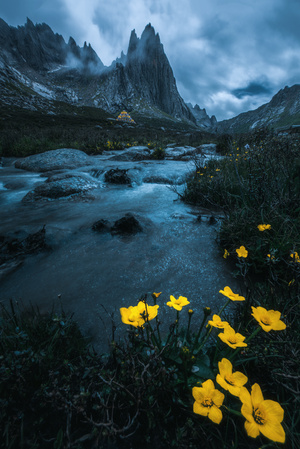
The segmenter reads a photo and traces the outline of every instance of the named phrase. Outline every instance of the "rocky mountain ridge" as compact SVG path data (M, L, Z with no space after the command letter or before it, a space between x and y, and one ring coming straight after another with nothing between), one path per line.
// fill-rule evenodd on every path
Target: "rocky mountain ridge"
M277 129L281 127L287 127L300 124L300 84L296 84L290 87L287 86L274 95L270 102L265 104L254 110L243 113L231 119L218 122L216 131L229 133L238 132L248 132L258 128L267 126Z
M213 115L209 117L204 107L202 110L197 103L194 107L193 107L191 103L187 103L187 105L190 110L196 119L196 122L199 127L205 128L211 130L211 129L215 129L217 125L217 120L215 116Z
M151 25L147 25L139 39L133 29L131 34L127 54L122 53L109 67L105 67L101 60L91 46L86 43L81 49L71 36L67 44L61 35L55 34L46 23L34 25L28 18L26 25L15 28L10 26L0 18L0 89L2 105L12 105L33 110L46 110L50 114L55 114L55 101L70 103L77 106L88 106L100 108L112 114L118 114L121 110L136 111L147 116L162 117L198 124L202 121L195 117L193 109L187 106L177 90L176 81L159 36ZM209 116L203 116L204 128L209 127Z

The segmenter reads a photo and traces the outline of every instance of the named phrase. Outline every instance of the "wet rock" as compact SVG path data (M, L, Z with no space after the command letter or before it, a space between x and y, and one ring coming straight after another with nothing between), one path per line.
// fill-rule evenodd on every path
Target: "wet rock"
M166 148L165 153L165 159L170 160L180 160L184 157L187 156L191 156L196 153L196 147L184 146L182 147L170 147Z
M111 227L109 221L104 219L100 219L92 225L92 229L97 232L100 233L106 233L111 231Z
M212 215L209 217L209 219L208 223L211 225L218 223L217 222L216 218Z
M117 169L111 169L107 172L105 174L105 182L109 183L118 184L131 184L131 180L127 173L128 169L121 169L115 168Z
M94 164L94 159L86 154L82 151L74 149L57 149L34 155L15 161L15 167L17 168L35 172L45 172L54 170L67 169L73 169L87 165Z
M172 179L171 179L168 177L160 175L150 175L152 176L147 176L143 178L143 182L145 183L154 184L169 184L171 185L176 184L176 180Z
M60 174L52 177L43 183L36 186L33 190L26 194L22 201L25 202L29 202L48 199L57 199L77 196L84 197L90 190L98 187L98 183L95 181L88 175L81 173L69 173L65 174Z
M150 159L150 153L151 153L148 147L144 146L135 146L129 148L125 151L110 158L109 160L124 161L138 161L143 160Z
M211 154L216 153L216 144L212 143L208 144L204 144L197 148L201 150L202 154L206 154L204 153Z
M37 253L42 251L50 249L50 248L46 241L46 230L44 225L43 228L37 232L32 234L28 234L24 231L18 232L4 236L0 236L0 277L15 269L22 263L26 255Z
M111 233L114 234L119 234L124 235L135 234L143 231L143 229L141 225L134 215L130 213L126 213L125 216L115 222L111 229Z

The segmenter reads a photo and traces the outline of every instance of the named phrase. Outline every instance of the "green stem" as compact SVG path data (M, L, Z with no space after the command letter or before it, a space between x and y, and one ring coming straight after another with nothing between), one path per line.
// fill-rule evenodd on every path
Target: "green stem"
M253 333L244 341L248 344L251 339L252 341L252 338L258 334L262 329L263 328L259 327L257 329L256 328L254 332L253 330Z
M189 341L190 337L190 326L192 314L190 313L189 312L188 320L188 324L186 334L186 340Z
M198 332L194 341L194 343L191 351L193 354L193 350L194 351L199 339L201 333L204 326L205 322L207 318L206 314L204 314L204 316ZM202 345L203 346L204 342Z
M218 313L218 316L221 317L221 315L224 310L230 302L232 300L228 299L224 306L222 307Z
M226 406L223 406L226 410L235 415L240 417L244 416L240 413L242 412L239 412L230 408Z
M151 339L158 348L161 349L161 346L157 339L153 330L151 326L149 320L147 323L147 329L148 327L149 326L151 334Z
M261 330L263 328L259 327L258 327L244 342L248 344L250 340L256 336ZM231 355L231 356L227 358L230 360L232 360L235 356L241 349L241 347L238 347Z

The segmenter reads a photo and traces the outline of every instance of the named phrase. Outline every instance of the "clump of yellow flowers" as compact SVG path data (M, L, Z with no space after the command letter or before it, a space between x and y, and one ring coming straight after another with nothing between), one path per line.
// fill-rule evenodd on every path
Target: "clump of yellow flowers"
M284 412L279 402L264 399L260 386L256 382L251 388L251 393L245 386L248 381L247 375L239 371L234 371L231 360L239 349L247 346L251 339L262 329L266 332L283 330L287 327L280 317L280 311L268 310L262 307L252 307L252 316L260 326L247 338L234 330L227 321L221 320L221 315L228 302L245 301L244 297L232 291L228 285L218 292L229 299L227 301L218 314L214 314L211 320L208 320L204 337L198 341L206 320L211 312L209 308L204 308L204 317L194 341L190 340L189 330L191 318L194 313L193 309L188 310L189 321L188 328L182 345L178 347L178 332L175 332L175 349L180 348L181 363L187 377L187 369L198 369L196 365L192 366L193 363L197 363L197 356L202 354L201 350L213 329L221 331L218 336L228 347L235 350L229 358L223 357L218 363L218 372L215 379L216 383L226 392L239 399L241 404L241 412L234 412L245 418L244 427L249 437L256 438L260 433L274 442L284 443L285 439L285 432L282 426ZM220 423L223 417L222 410L225 394L215 388L214 382L211 378L202 382L201 386L195 386L191 389L194 400L193 409L194 413L206 417L216 424ZM155 304L152 306L148 304L145 298L135 306L125 307L120 308L121 317L123 322L141 330L152 320L157 317L159 307L156 303L158 298L162 292L151 294ZM178 328L179 314L183 308L190 303L186 297L180 296L176 299L172 294L170 300L165 304L177 311L177 316L174 326ZM163 352L170 341L170 333L165 344L162 341L159 331L157 340L156 336L153 340ZM241 257L245 257L245 247L240 247ZM153 331L149 323L151 333Z

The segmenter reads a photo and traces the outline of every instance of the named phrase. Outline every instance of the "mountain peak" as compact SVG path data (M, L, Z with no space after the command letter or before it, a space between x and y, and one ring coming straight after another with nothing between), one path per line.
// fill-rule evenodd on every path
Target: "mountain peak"
M32 21L27 17L27 21L26 22L25 27L30 29L34 29L35 27Z
M131 32L128 48L128 52L127 53L128 57L129 57L135 53L137 49L139 42L139 40L136 34L135 29Z
M158 33L155 33L154 27L153 27L150 22L145 28L141 36L141 43L143 46L154 47L160 47L161 45L160 38Z

